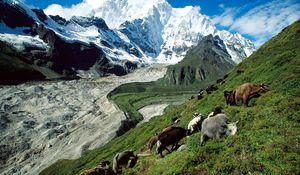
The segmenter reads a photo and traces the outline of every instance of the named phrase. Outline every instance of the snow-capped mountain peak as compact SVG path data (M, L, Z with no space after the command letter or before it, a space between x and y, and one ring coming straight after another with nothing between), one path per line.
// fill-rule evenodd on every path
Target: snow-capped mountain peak
M254 51L254 46L252 42L244 38L239 34L233 34L227 31L219 31L211 22L208 16L200 13L200 7L187 6L183 8L173 8L166 0L151 0L147 1L137 0L108 0L98 1L86 0L75 6L86 6L86 10L83 17L73 16L69 16L73 13L68 14L62 13L62 17L56 16L55 11L48 7L45 11L46 15L41 10L32 10L23 3L17 0L6 0L1 3L11 4L13 6L19 6L29 17L30 25L11 26L13 31L15 27L29 27L35 25L43 25L47 28L52 30L60 37L69 42L77 41L88 44L93 43L103 51L108 59L112 62L117 63L123 60L129 60L134 62L147 63L157 62L160 63L176 63L184 57L188 49L198 44L203 37L209 35L218 36L223 40L224 46L234 62L238 63ZM3 30L8 31L5 19L3 19L0 26ZM30 35L25 32L24 35Z
M170 4L164 0L151 0L147 1L135 0L105 0L98 3L87 0L87 4L93 5L93 9L90 13L91 16L95 16L103 18L109 27L118 30L124 31L124 27L130 26L131 32L128 29L125 33L131 42L133 42L140 47L141 50L145 52L143 55L148 57L155 62L160 62L175 63L181 60L184 56L187 50L198 43L203 37L211 34L214 36L218 35L224 42L227 50L234 62L239 63L242 59L251 54L254 50L254 46L251 41L244 38L239 34L232 34L226 31L218 31L207 16L200 13L200 7L187 6L182 8L172 8ZM142 36L144 37L137 38L137 37ZM151 49L153 52L149 52Z

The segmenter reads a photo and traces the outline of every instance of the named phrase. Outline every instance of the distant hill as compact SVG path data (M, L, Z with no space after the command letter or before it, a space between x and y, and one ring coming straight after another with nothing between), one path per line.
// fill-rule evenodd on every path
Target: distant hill
M189 50L183 60L178 63L179 64L168 66L167 72L165 76L161 81L162 85L166 85L187 86L194 85L198 87L207 85L215 82L218 78L222 78L226 74L236 65L232 60L231 62L231 57L226 50L225 46L222 40L217 36L208 35L201 40L198 45Z

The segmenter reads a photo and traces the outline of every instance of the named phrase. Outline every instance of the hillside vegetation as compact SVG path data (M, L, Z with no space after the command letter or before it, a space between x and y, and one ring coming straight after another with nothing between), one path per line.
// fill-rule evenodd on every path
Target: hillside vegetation
M85 153L81 158L74 160L61 160L44 170L41 174L79 174L82 170L94 167L102 160L111 160L116 153L128 149L133 149L137 154L141 151L149 138L155 133L170 125L171 118L175 116L181 116L180 127L186 127L194 112L200 112L206 116L215 106L222 106L231 121L239 120L237 135L219 139L209 140L203 146L199 146L200 133L196 133L182 141L187 144L188 149L181 152L173 152L160 159L156 153L148 157L141 157L135 167L127 170L124 174L179 174L300 174L300 149L299 145L300 139L300 45L300 20L283 30L280 34L266 43L254 53L231 71L225 83L216 91L200 100L191 100L181 105L166 111L164 115L153 118L149 122L131 130L100 148ZM227 106L223 94L223 90L231 90L244 82L263 83L268 84L271 90L259 97L250 101L250 107L238 106ZM242 74L236 71L243 70Z
M161 85L168 86L195 87L199 88L201 87L205 87L209 85L216 80L223 77L226 74L237 64L231 60L231 56L227 52L224 45L223 41L217 36L208 35L203 38L198 44L198 45L190 49L187 53L184 59L178 63L174 65L170 65L164 78L159 81Z
M189 50L184 59L177 64L168 66L168 68L165 76L156 82L142 83L135 83L125 84L117 88L107 96L116 103L122 111L126 113L129 119L123 123L123 126L117 134L121 135L129 129L134 127L138 122L142 120L142 115L137 111L144 106L156 103L166 103L172 106L185 102L193 96L195 97L201 88L205 88L209 85L216 82L217 79L221 78L233 68L235 64L231 59L225 48L221 47L223 43L218 37L213 37L211 34L203 38L197 45Z
M129 118L126 123L127 123L124 129L117 133L118 135L122 134L131 128L132 128L139 122L143 119L142 115L137 111L140 109L148 105L155 104L160 104L165 103L169 104L169 108L175 105L181 104L187 101L192 96L196 96L196 90L191 88L177 88L173 86L165 87L156 82L151 82L147 83L134 83L126 84L122 85L114 90L108 95L109 99L114 101L118 106L121 110L125 112Z

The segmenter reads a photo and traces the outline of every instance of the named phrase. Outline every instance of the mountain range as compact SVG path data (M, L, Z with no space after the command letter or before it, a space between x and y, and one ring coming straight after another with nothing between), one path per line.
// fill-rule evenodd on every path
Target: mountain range
M160 80L162 84L168 86L172 85L181 86L188 86L193 85L197 87L205 87L215 82L217 79L222 78L226 74L234 67L236 63L230 59L231 57L226 50L223 40L218 36L209 35L204 37L196 46L191 48L187 53L183 60L176 64L168 66L168 69L164 78Z
M153 0L143 4L143 1L123 0L112 1L107 0L90 10L85 17L81 16L74 16L66 19L60 16L51 13L46 10L46 15L42 9L32 9L24 3L17 0L5 0L0 2L0 41L2 58L11 59L11 64L6 61L1 62L1 68L9 65L11 69L3 69L1 79L47 79L89 77L103 76L109 74L124 75L134 69L153 63L164 63L173 64L181 61L190 48L197 45L204 36L211 35L220 39L224 51L230 56L225 59L230 62L238 63L255 50L253 43L239 34L232 34L226 30L219 31L210 21L208 17L200 13L199 7L172 8L165 0Z

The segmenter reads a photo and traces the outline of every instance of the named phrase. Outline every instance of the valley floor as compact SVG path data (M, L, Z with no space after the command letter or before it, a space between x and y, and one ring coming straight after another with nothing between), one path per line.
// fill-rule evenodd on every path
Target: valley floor
M114 89L122 84L134 82L141 82L154 81L160 78L165 74L166 70L165 66L155 66L136 70L135 72L122 77L112 76L96 79L85 79L70 81L44 82L28 83L15 86L0 86L0 131L1 151L0 174L37 174L43 169L47 167L59 159L73 159L77 158L86 150L98 147L106 143L116 136L116 132L120 126L122 120L126 119L124 113L114 104L107 99L107 94Z

